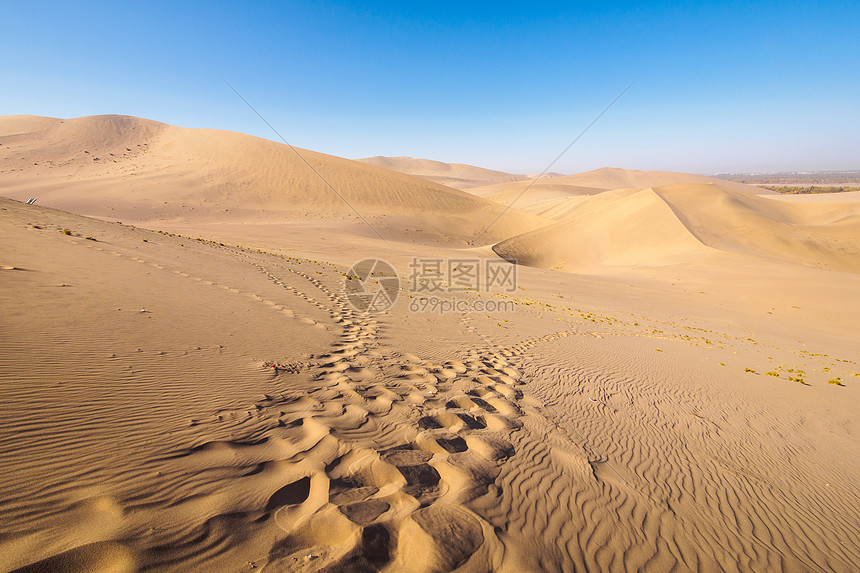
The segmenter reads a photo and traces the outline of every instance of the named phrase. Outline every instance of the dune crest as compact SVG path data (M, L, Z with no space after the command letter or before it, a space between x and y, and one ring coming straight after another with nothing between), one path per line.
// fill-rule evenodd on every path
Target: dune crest
M715 183L731 189L744 190L761 194L771 194L772 192L755 187L706 176L676 172L636 170L606 167L591 171L570 175L549 178L545 176L537 181L525 181L496 184L467 189L472 194L507 205L513 204L515 208L557 219L562 218L569 210L569 205L578 197L594 195L612 189L644 188L685 183Z

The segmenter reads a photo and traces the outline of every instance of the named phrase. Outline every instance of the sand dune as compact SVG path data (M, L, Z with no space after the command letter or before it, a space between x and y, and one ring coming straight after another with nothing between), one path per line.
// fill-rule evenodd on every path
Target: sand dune
M579 202L581 198L605 192L607 189L557 183L541 179L531 187L519 186L511 186L507 189L502 186L493 186L474 188L467 191L483 198L496 202L507 207L512 204L517 209L556 220L569 211L571 206Z
M525 264L575 272L601 273L610 270L659 267L700 263L717 254L730 254L856 273L860 271L860 202L848 200L839 202L799 203L776 201L747 192L709 183L660 186L652 188L615 190L563 204L548 215L558 219L559 223L500 242L494 249L500 256ZM732 264L721 257L718 264Z
M314 169L310 168L286 145L226 131L181 128L126 116L98 116L64 120L24 116L0 117L0 175L4 180L4 194L14 198L37 197L40 203L84 214L136 222L262 220L356 216L339 194L363 216L373 218L376 225L396 241L404 227L411 229L409 237L433 241L469 241L502 211L502 207L454 189L370 165L305 150L298 150ZM540 218L510 210L488 232L487 242L544 225ZM320 173L336 192L316 174Z
M511 174L463 164L453 164L424 159L405 157L377 157L358 159L356 161L411 175L457 189L464 189L493 184L525 180L528 176Z
M699 175L674 172L633 170L616 168L603 168L578 174L548 178L542 178L535 182L527 181L495 184L469 189L472 194L501 203L507 206L513 203L515 208L557 219L563 217L569 210L564 206L576 202L571 200L582 196L599 194L606 190L635 188L639 189L651 187L687 183L714 183L730 189L743 190L760 194L771 194L772 192L755 187Z
M801 203L781 202L716 185L675 185L655 188L655 192L670 206L683 224L703 243L714 248L834 270L860 273L860 201L848 197L837 203L826 200L815 203Z
M661 171L648 171L608 167L563 177L552 181L554 183L562 182L580 186L606 189L629 188L640 188L687 183L719 183L733 188L748 189L752 187L707 176L685 173Z
M578 272L602 272L607 267L627 267L678 264L706 249L677 218L670 207L652 190L625 189L605 192L582 203L563 221L540 230L506 240L493 247L502 258L515 259L521 264Z

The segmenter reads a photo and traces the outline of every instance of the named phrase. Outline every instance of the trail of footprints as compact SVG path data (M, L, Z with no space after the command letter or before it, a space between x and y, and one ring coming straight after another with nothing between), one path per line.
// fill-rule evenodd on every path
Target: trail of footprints
M280 469L284 477L268 486L269 496L253 510L277 524L280 534L271 546L267 565L273 570L377 570L390 565L396 569L415 563L434 563L426 567L453 571L479 552L488 555L497 541L493 527L463 504L492 492L501 464L515 452L504 436L521 427L522 406L528 399L522 392L521 374L502 357L472 351L465 360L435 364L381 345L379 320L355 312L342 297L313 277L292 270L314 285L326 300L319 302L341 329L340 338L325 355L316 357L310 371L318 386L305 394L289 393L268 395L249 409L232 413L242 439L196 446L183 457L188 467L210 467L213 459L222 459L232 467L241 459L247 477ZM277 285L293 289L261 264L256 266ZM409 531L410 544L399 540L403 531ZM226 416L222 413L210 423L223 423ZM331 544L331 532L343 543ZM419 548L416 537L427 542Z
M290 465L283 484L269 496L262 509L285 534L270 547L269 564L273 570L375 570L391 565L426 562L427 554L416 554L415 542L399 543L399 532L410 530L410 539L425 538L437 567L451 570L461 565L486 544L498 543L491 525L461 505L491 491L501 463L513 454L513 446L501 437L520 426L520 374L503 361L474 354L465 362L429 363L409 354L400 354L397 361L376 343L379 325L375 319L356 315L343 303L333 308L343 332L338 343L312 367L320 387L304 395L269 395L248 411L248 429L264 420L266 429L250 433L249 440L205 444L188 452L187 461L193 468L214 451L225 460L245 459L249 474L280 464ZM344 543L331 545L333 530Z
M80 244L93 250L101 252L149 266L156 269L166 271L202 284L222 289L228 292L243 295L264 304L282 314L318 328L326 329L325 325L309 317L305 317L293 310L257 294L253 292L249 292L197 276L188 273L177 269L171 269L158 263L148 261L139 257L107 249L85 240L75 240ZM303 300L321 308L327 308L312 297L301 291L276 279L275 282ZM312 281L307 274L294 272ZM264 270L260 264L256 266Z
M246 409L220 411L209 419L192 421L192 426L210 424L231 435L229 440L197 444L165 462L165 482L188 480L188 475L197 475L199 495L177 504L184 516L190 511L204 524L191 536L178 524L152 536L147 551L150 567L170 567L189 560L202 564L225 551L227 534L212 525L214 520L245 516L244 530L261 523L259 535L271 541L267 564L251 563L275 571L372 571L387 568L441 570L454 570L482 552L486 563L500 542L492 525L464 506L469 501L492 494L501 466L515 451L505 437L522 426L523 407L538 404L524 393L520 374L507 359L539 341L527 341L509 349L471 351L464 360L435 364L381 344L379 320L353 311L343 296L312 276L293 268L278 269L302 277L324 298L320 301L291 285L254 259L248 260L277 286L328 312L340 331L339 340L308 367L317 387L303 394L292 391L269 394ZM180 276L251 297L309 325L326 327L267 299L173 269ZM163 265L111 251L106 252L169 272ZM206 482L207 476L234 475L227 485ZM224 507L221 515L207 518L213 505ZM170 509L159 512L159 519L170 524ZM225 497L243 502L223 503Z
M499 476L506 459L528 452L519 439L520 453L505 439L522 426L524 414L536 412L561 427L567 421L533 397L512 360L537 345L570 335L601 335L566 329L499 347L474 326L468 313L460 317L464 328L482 340L482 350L472 350L460 361L433 363L383 344L380 320L355 312L341 295L310 274L284 265L275 272L247 254L236 252L277 286L328 314L340 337L323 356L316 356L301 375L313 379L314 389L301 394L283 383L284 392L272 392L245 409L220 411L207 420L193 420L189 440L201 435L197 426L208 425L227 439L195 444L167 460L158 460L161 491L183 491L181 500L156 499L159 494L143 494L138 525L156 523L164 527L150 529L142 548L148 568L218 569L218 557L237 548L236 534L254 542L245 546L269 548L265 563L249 563L269 571L481 570L498 565L502 534L489 521L493 512L476 513L496 501L518 504L515 485L540 476ZM263 297L82 241L85 246L253 299L311 327L333 329ZM595 474L609 458L585 442L582 453ZM603 543L597 534L580 542L587 555L599 557ZM306 281L316 297L284 281L277 273L290 273ZM625 492L613 506L616 513L633 498ZM603 469L608 487L617 480Z

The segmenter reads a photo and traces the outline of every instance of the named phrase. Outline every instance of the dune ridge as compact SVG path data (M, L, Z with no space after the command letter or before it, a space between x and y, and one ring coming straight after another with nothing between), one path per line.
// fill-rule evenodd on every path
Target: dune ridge
M559 221L553 225L502 241L492 249L503 258L534 266L575 272L600 273L613 268L617 270L699 264L720 255L719 264L732 264L724 255L771 260L855 273L860 272L860 202L850 200L812 204L775 201L749 192L711 183L669 185L643 189L619 189L565 203L552 216Z
M647 171L606 167L577 174L549 178L545 177L535 181L504 183L472 188L468 190L472 194L523 210L557 219L563 217L569 210L569 206L576 203L579 197L598 194L608 190L635 188L639 189L660 186L688 183L704 184L709 183L719 184L726 188L761 194L772 194L772 192L756 187L706 176L684 173L660 171Z

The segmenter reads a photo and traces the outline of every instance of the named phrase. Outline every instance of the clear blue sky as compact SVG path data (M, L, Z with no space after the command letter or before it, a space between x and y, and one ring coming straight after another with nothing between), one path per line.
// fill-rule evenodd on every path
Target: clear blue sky
M524 173L540 172L631 80L638 82L552 169L569 173L607 166L707 173L729 171L860 169L860 5L856 2L724 2L703 7L694 3L392 2L261 2L245 8L225 2L24 2L0 3L0 115L27 114L67 117L111 113L134 115L183 126L229 129L272 139L276 138L224 83L227 79L294 145L340 156L408 155Z

